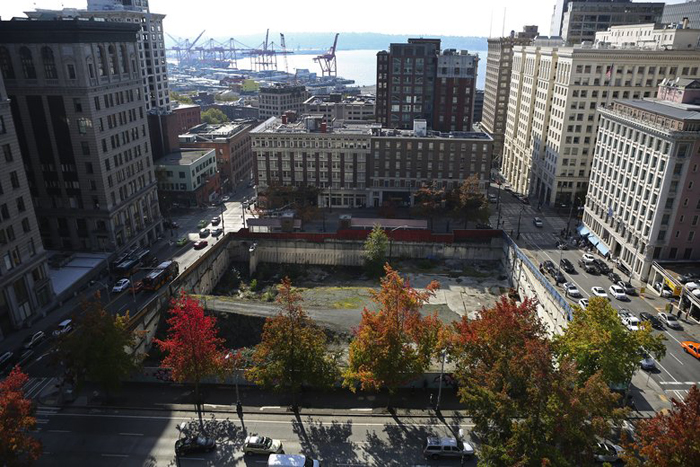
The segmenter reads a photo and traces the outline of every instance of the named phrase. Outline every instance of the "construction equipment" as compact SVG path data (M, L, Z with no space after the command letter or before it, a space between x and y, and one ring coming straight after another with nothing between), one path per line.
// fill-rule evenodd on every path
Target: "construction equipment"
M288 63L285 37L283 33L280 33L281 45L282 52L284 56L285 73L289 74Z
M336 49L339 33L336 33L333 45L325 54L319 55L313 59L314 62L319 63L322 73L322 77L328 76L329 77L337 77Z

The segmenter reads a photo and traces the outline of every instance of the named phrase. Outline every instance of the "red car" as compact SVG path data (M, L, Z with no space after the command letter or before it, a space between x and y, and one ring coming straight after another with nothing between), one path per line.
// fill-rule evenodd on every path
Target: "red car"
M194 248L195 250L202 249L208 246L208 242L205 240L201 240L194 243Z
M691 341L683 341L681 344L685 352L688 353L696 358L700 359L700 343L695 342Z
M143 290L143 282L141 281L138 281L134 282L132 287L130 288L130 292L135 293L137 293Z

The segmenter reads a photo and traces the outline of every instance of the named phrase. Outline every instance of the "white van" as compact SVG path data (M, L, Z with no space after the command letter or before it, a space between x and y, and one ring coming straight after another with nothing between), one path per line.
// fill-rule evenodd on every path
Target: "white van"
M273 454L270 454L267 463L268 467L320 467L319 461L308 457L304 455Z
M72 321L71 319L67 319L63 321L57 326L57 329L53 331L53 337L57 337L66 333L70 332L72 329Z

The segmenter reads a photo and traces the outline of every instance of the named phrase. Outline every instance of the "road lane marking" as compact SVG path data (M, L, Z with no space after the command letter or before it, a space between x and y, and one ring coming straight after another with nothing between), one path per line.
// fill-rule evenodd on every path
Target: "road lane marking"
M119 433L119 435L124 436L143 436L143 434L141 433Z
M659 366L662 369L673 379L675 383L679 383L678 382L674 376L667 370L661 365L659 361L655 361Z
M669 352L668 354L678 361L680 364L684 365L684 363L679 360L672 352Z
M374 409L370 408L352 408L349 410L353 411L364 412L370 412Z
M279 409L282 407L280 406L262 406L258 409L261 411L271 409Z
M104 453L100 455L103 457L108 457L123 458L127 458L128 456L129 455L121 454L108 454Z
M663 331L667 334L674 340L679 344L680 344L682 343L666 330Z

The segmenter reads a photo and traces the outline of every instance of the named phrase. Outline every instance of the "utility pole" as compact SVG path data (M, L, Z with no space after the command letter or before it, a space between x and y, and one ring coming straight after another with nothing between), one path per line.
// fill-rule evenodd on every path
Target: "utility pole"
M443 350L442 353L441 369L440 376L438 392L436 403L436 407L435 408L436 412L439 411L440 400L441 398L442 385L444 372L444 368L446 357L446 350Z
M516 239L519 239L520 237L520 232L521 220L522 212L524 211L524 207L522 207L519 213L517 229L517 234Z

